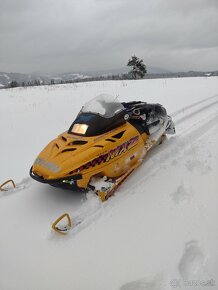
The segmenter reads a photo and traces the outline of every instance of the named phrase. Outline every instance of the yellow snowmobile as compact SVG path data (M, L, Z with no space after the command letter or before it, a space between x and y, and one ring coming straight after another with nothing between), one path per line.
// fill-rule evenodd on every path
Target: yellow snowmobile
M175 128L172 120L167 114L165 109L160 104L148 104L144 102L138 102L120 103L116 98L106 95L100 95L84 105L73 123L68 130L60 135L46 146L36 159L30 170L30 176L37 181L55 186L73 190L79 190L83 191L92 190L104 201L113 194L116 189L121 183L134 169L140 165L147 151L157 144L161 142L165 134L175 134Z

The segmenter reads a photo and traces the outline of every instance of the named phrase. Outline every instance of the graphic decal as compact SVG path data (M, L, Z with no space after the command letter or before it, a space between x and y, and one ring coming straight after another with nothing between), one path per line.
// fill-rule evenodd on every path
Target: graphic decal
M119 156L132 148L137 144L139 139L139 135L138 135L134 137L120 145L114 149L110 150L109 152L99 156L91 161L90 161L83 165L79 168L74 170L71 172L69 173L71 174L85 170L100 164L103 163L107 162L116 157Z

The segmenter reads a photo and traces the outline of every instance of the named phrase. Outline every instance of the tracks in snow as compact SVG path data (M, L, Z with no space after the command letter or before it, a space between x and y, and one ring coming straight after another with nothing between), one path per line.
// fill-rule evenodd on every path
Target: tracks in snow
M0 198L5 197L23 190L29 187L33 184L33 180L29 177L24 178L22 181L21 181L18 183L16 183L16 187L14 188L6 187L6 191L4 191L0 192Z
M200 101L196 102L195 102L172 113L169 115L173 118L176 117L177 115L181 115L180 114L185 112L186 111L196 107L202 104L204 104L209 101L210 102L211 100L218 99L218 94L211 96Z

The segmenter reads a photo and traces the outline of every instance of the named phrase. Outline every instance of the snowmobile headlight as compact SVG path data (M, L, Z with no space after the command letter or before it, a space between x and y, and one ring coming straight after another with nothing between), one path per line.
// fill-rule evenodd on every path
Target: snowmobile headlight
M88 125L84 124L74 124L72 129L71 132L74 133L81 134L85 134L88 128Z

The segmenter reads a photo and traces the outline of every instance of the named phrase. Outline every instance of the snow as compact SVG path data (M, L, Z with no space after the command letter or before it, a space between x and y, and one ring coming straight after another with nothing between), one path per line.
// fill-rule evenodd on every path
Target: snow
M3 74L3 76L9 80L10 80L10 78L7 74Z
M1 133L0 174L0 184L9 178L14 178L18 189L0 192L0 289L11 290L77 289L102 290L169 290L181 286L180 289L192 289L191 282L208 284L194 289L216 289L218 284L218 231L217 227L218 181L218 86L217 77L188 78L149 80L92 82L63 85L7 89L0 90L1 103L0 114ZM172 116L176 126L177 134L168 138L165 142L148 153L142 165L123 183L114 196L103 204L93 193L78 194L40 184L28 178L28 170L42 148L52 139L69 127L84 103L103 93L119 96L120 101L139 100L163 104ZM79 225L67 236L59 236L50 230L51 223L65 211L71 214L73 223Z

